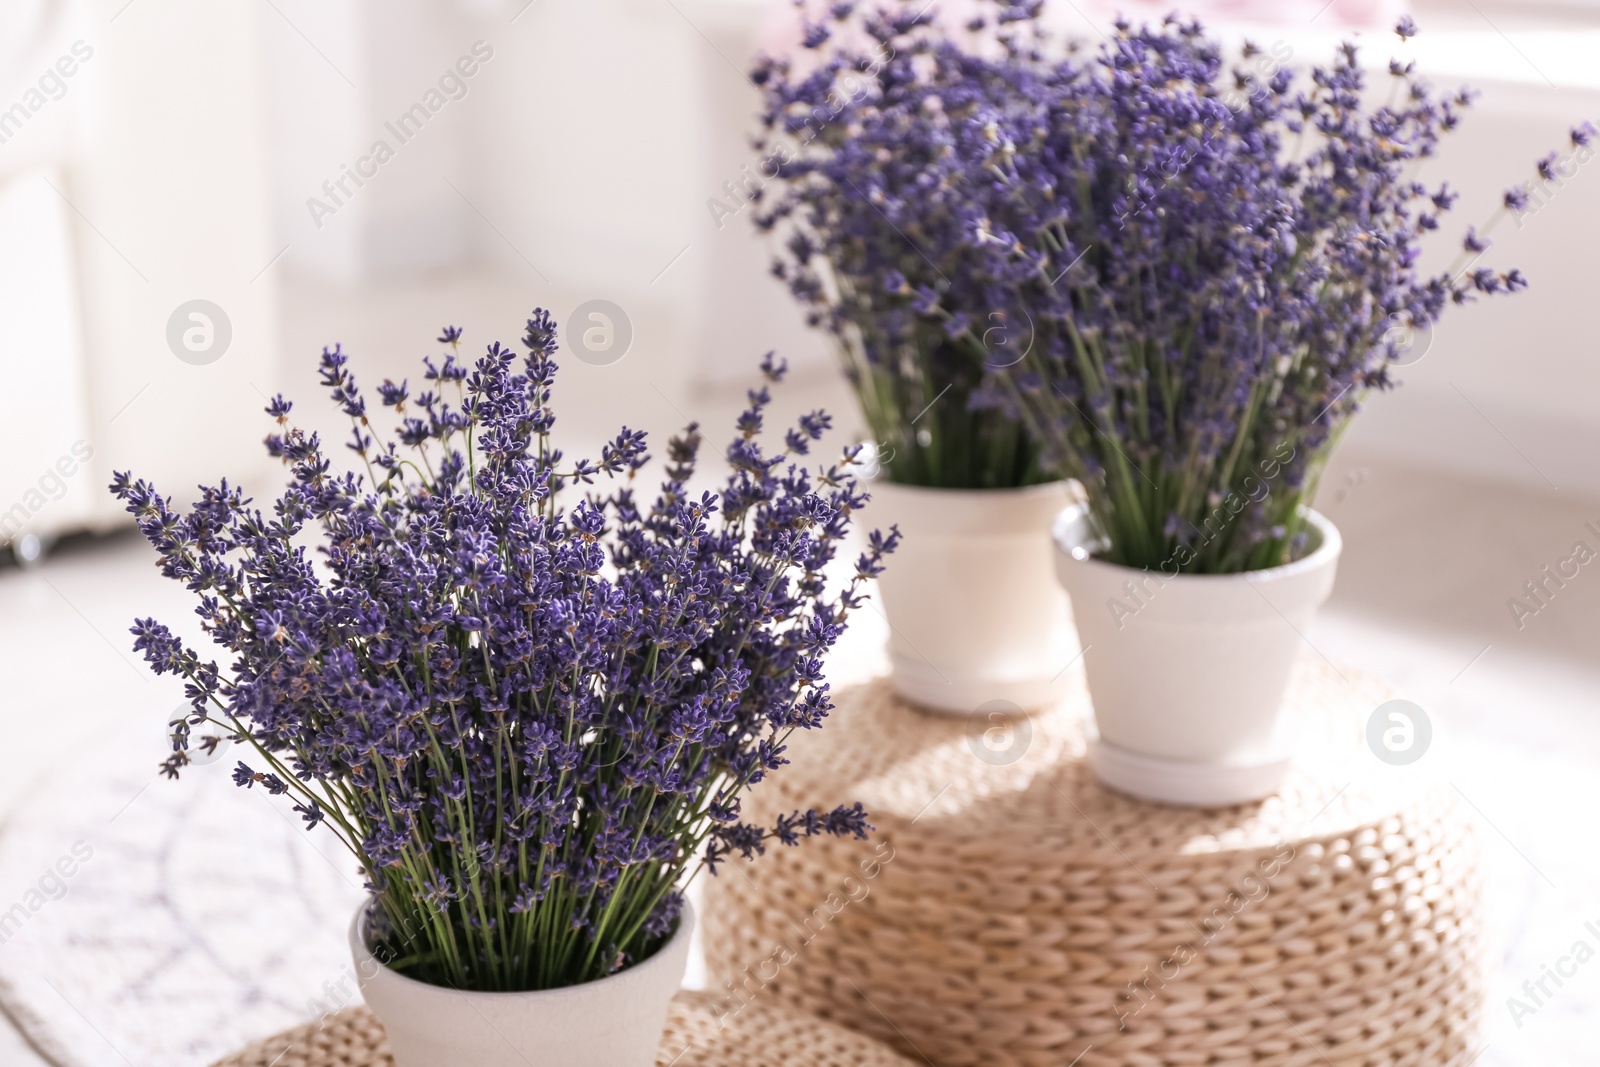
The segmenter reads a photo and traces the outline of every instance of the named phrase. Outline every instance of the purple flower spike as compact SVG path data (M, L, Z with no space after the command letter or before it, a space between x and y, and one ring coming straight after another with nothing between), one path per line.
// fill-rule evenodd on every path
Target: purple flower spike
M1390 389L1404 349L1452 305L1521 289L1523 276L1471 262L1488 249L1488 223L1446 241L1463 249L1452 267L1425 275L1421 250L1460 199L1450 185L1416 180L1474 100L1472 90L1436 91L1407 57L1390 66L1389 92L1376 92L1352 42L1338 46L1326 64L1296 67L1287 47L1229 49L1177 14L1151 26L1120 17L1108 41L1064 42L1032 4L1003 0L965 28L905 19L896 8L863 8L812 55L762 62L762 144L776 185L752 216L784 254L773 271L838 344L891 481L953 488L1018 486L1053 475L1076 478L1109 542L1108 561L1169 572L1227 573L1286 564L1305 543L1303 511L1331 445L1370 391ZM1519 185L1504 196L1504 208L1521 214L1536 194ZM1418 32L1409 14L1394 24L1402 43ZM1538 166L1549 181L1567 168L1552 156ZM1594 133L1586 124L1570 134L1581 148Z
M228 668L204 659L153 618L134 622L134 646L156 672L182 678L189 703L171 725L173 750L160 770L178 778L196 749L213 756L224 738L248 744L252 756L232 770L235 784L286 799L308 828L332 833L356 856L375 899L378 937L417 979L472 990L545 989L597 979L647 957L677 930L685 881L694 867L818 834L860 838L870 829L860 805L797 813L765 826L742 816L742 796L787 763L786 743L795 730L821 727L832 706L822 663L899 537L871 532L852 570L834 564L866 499L850 461L811 470L801 462L832 428L825 412L803 414L772 449L763 430L771 393L787 366L770 353L726 453L728 468L714 493L696 475L702 437L694 425L668 443L663 479L652 493L637 477L648 464L645 434L623 427L594 460L565 457L552 441L558 324L541 309L528 320L522 354L495 342L468 364L458 354L461 330L446 328L442 361L425 360L421 392L385 380L370 410L340 347L322 352L321 383L351 422L356 471L339 470L317 435L289 425L290 404L279 396L266 409L279 426L266 445L287 467L289 488L263 511L224 481L184 510L122 471L110 485L158 553L160 570L197 593L202 626L224 651Z

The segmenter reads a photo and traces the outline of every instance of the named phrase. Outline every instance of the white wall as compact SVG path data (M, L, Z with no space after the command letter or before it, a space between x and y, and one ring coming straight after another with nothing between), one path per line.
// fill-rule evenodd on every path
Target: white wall
M277 253L266 209L268 195L257 4L249 0L171 0L122 6L127 0L98 0L93 4L96 90L81 152L70 168L67 193L82 223L74 230L88 362L89 421L101 488L114 468L132 468L188 501L197 482L213 482L222 472L243 479L267 464L257 442L238 433L242 421L258 419L265 434L262 393L272 393L276 382L276 278L269 266ZM231 322L232 343L216 361L196 366L179 359L167 342L169 319L180 305L197 298L218 304Z
M16 58L0 79L0 110L20 101L32 114L0 147L0 181L17 216L6 234L11 269L31 272L3 295L7 320L27 320L3 348L9 388L0 391L7 495L83 439L94 455L74 471L68 499L39 513L42 534L105 523L121 513L104 489L113 468L130 467L187 499L198 481L212 481L222 470L243 477L264 465L259 447L236 432L275 385L275 280L267 268L275 253L269 221L256 5L249 0L175 0L127 5L125 0L35 4L42 22L10 21L0 51ZM168 343L168 322L180 305L197 298L217 304L231 325L232 343L215 360L199 365L179 358ZM70 69L63 93L31 106L42 71Z
M786 5L758 0L487 0L462 4L433 0L281 0L284 17L266 18L273 142L274 214L291 269L342 284L365 285L486 261L571 304L588 299L613 300L637 323L667 324L648 372L670 392L681 393L706 381L748 377L761 353L777 347L794 363L828 364L825 341L808 330L781 286L766 275L770 255L745 212L718 225L707 204L753 155L747 145L760 99L746 77L765 18ZM396 141L385 125L434 84L442 71L477 40L494 53L471 82L467 99L449 103L336 212L314 220L307 205L378 139Z
M1600 362L1595 359L1593 282L1600 245L1600 161L1591 160L1550 197L1548 205L1522 220L1504 217L1493 232L1495 243L1481 262L1497 269L1521 267L1532 285L1521 294L1486 298L1471 307L1451 308L1436 329L1427 356L1399 372L1400 389L1372 400L1347 440L1351 449L1548 489L1600 493ZM1600 117L1600 90L1489 82L1462 135L1446 146L1435 169L1464 191L1456 222L1484 224L1508 184L1534 178L1532 162L1556 146L1567 152L1567 128L1585 118Z
M494 47L472 49L482 29L459 7L434 0L279 0L262 16L272 143L273 213L281 241L290 245L286 264L309 275L340 282L402 277L458 264L468 255L466 223L471 210L446 179L460 187L488 153L469 141L468 112L484 81L498 72Z
M1532 285L1518 295L1486 297L1469 306L1448 308L1423 359L1396 372L1397 390L1371 397L1342 446L1359 462L1397 462L1564 492L1600 494L1600 362L1593 357L1592 286L1600 240L1600 156L1575 167L1575 176L1543 192L1549 203L1519 220L1500 211L1502 193L1513 183L1537 180L1535 161L1554 149L1569 155L1568 130L1586 119L1600 122L1600 29L1498 29L1469 15L1422 34L1411 43L1420 70L1442 89L1468 83L1482 92L1457 132L1445 139L1439 156L1417 173L1430 187L1445 179L1463 195L1425 251L1423 270L1441 272L1456 262L1465 226L1492 227L1493 246L1478 263L1499 270L1520 267ZM1287 35L1299 62L1327 57L1334 36ZM1363 57L1381 67L1396 50L1392 34L1365 35ZM1374 72L1374 83L1387 81L1387 73Z
M767 271L769 251L749 225L748 208L718 224L706 205L757 156L747 145L760 101L744 75L760 41L775 42L788 6L780 0L483 0L470 4L423 0L377 6L376 0L280 0L302 34L269 12L264 29L274 62L276 212L293 264L331 278L362 281L485 260L566 302L603 297L659 327L648 372L669 393L745 376L759 353L774 347L796 364L830 367L832 355ZM1533 283L1531 291L1448 312L1425 359L1399 373L1400 390L1373 398L1345 444L1353 452L1541 486L1600 492L1600 412L1593 402L1600 373L1588 353L1587 283L1600 214L1592 163L1522 227L1503 223L1486 264L1521 267ZM1422 13L1423 35L1411 44L1425 73L1442 86L1470 80L1485 95L1424 178L1447 178L1465 194L1430 265L1444 267L1465 224L1487 219L1506 185L1532 176L1534 158L1564 144L1568 126L1600 115L1600 33L1575 22L1560 30L1511 20L1516 8L1484 2L1493 24L1476 7ZM324 227L312 228L304 203L455 57L480 38L495 49L464 101L451 103ZM1288 41L1298 63L1326 62L1340 36L1354 32L1379 70L1396 43L1387 29L1397 4L1337 3L1312 24L1296 7L1248 30L1257 42ZM1063 24L1087 34L1083 15L1066 11ZM1221 22L1221 32L1240 37L1246 28Z

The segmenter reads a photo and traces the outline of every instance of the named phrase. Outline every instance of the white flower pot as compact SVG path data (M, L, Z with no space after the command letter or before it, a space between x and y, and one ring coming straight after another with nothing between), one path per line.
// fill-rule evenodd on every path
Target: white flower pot
M895 689L909 701L933 710L971 714L993 701L1006 701L1026 710L1043 707L1058 694L1060 676L1074 654L1065 598L1051 577L1050 521L1072 498L1065 482L1001 490L950 490L898 485L879 478L871 484L870 520L880 530L897 524L904 538L878 580L882 607L890 627L889 650Z
M366 907L358 912L350 929L350 941L363 997L386 1031L396 1067L654 1067L670 1001L678 989L687 963L694 915L686 901L676 932L655 954L640 963L598 981L550 990L523 992L468 992L415 981L385 967L368 950L364 934Z
M1143 798L1182 805L1219 806L1259 799L1277 791L1288 769L1296 725L1281 711L1290 673L1313 615L1332 590L1341 543L1337 529L1319 513L1307 511L1310 553L1288 565L1229 575L1200 575L1129 568L1093 558L1098 545L1084 506L1063 510L1054 526L1057 574L1069 593L1084 659L1098 736L1090 742L1089 762L1106 785Z

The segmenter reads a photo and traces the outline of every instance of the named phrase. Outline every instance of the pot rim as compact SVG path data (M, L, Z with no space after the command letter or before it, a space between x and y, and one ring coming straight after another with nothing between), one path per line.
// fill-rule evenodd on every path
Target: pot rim
M569 996L639 977L644 971L665 965L680 940L691 938L696 922L696 915L692 902L685 897L675 932L651 956L616 973L591 981L546 989L506 991L480 991L433 984L410 977L392 969L377 959L368 946L364 937L366 919L377 901L370 898L356 908L349 930L349 941L357 966L357 977L362 984L379 979L400 984L398 988L480 998L509 1000L515 998L551 996ZM378 968L371 978L361 978L361 964L370 959Z
M1059 479L1026 486L995 488L958 488L936 487L896 483L879 474L866 481L869 492L884 490L932 499L956 500L963 496L992 498L1001 494L1015 497L1060 495L1064 490L1070 492L1071 479Z
M1179 581L1193 585L1246 581L1257 584L1284 581L1324 568L1336 560L1342 551L1342 538L1336 526L1325 516L1311 507L1302 506L1301 510L1322 539L1315 551L1298 560L1272 567L1221 574L1166 573L1158 568L1153 572L1159 574L1163 581ZM1102 568L1135 574L1150 571L1149 567L1135 567L1103 560L1092 556L1079 557L1073 553L1081 544L1068 544L1064 535L1067 524L1089 513L1088 504L1075 503L1062 510L1052 524L1052 539L1060 559L1077 566Z

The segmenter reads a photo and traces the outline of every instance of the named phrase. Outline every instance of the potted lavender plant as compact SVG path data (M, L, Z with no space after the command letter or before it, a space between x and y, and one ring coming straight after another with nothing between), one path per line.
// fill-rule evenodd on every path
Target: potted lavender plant
M199 593L202 625L233 659L228 670L204 660L153 618L134 624L135 644L157 672L184 678L192 712L174 723L175 749L163 769L176 778L194 751L231 739L248 749L234 781L284 798L310 826L332 831L360 862L373 900L352 922L351 942L366 999L386 1027L397 1067L653 1064L668 1002L682 976L693 919L682 890L699 868L820 833L865 836L861 806L793 813L766 827L740 821L740 795L782 765L787 735L819 726L831 706L820 663L891 546L874 533L847 586L833 589L823 575L865 496L839 467L808 473L799 460L829 425L822 412L804 418L774 455L758 439L769 391L754 391L726 457L731 469L720 494L689 489L701 438L694 426L670 443L664 481L652 501L636 498L634 484L646 461L644 434L623 430L595 462L566 460L551 442L556 324L541 310L528 323L525 360L495 343L470 369L457 359L460 330L445 330L443 359L427 361L422 392L386 381L378 389L384 414L369 410L339 349L322 353L322 380L350 420L359 473L336 472L317 437L288 426L289 403L278 397L267 410L283 426L266 443L291 469L290 486L265 515L224 481L182 515L149 485L118 473L112 487L160 553L163 572ZM396 441L379 443L379 421L397 424Z
M964 91L962 71L940 70L929 81L913 73L914 50L897 50L906 29L922 20L870 16L868 38L830 32L856 22L847 3L805 32L806 57L762 60L753 76L765 93L762 172L778 178L779 194L754 215L757 226L779 238L774 272L808 310L808 321L831 334L874 441L874 506L904 537L893 567L880 581L895 686L902 696L933 710L971 714L1003 701L1031 710L1051 702L1073 653L1065 599L1053 580L1048 521L1071 500L1065 480L1041 467L1037 446L1021 424L981 399L987 373L1020 360L1032 342L1025 318L1010 317L969 270L971 243L952 239L967 211L959 186L981 178L982 162L951 158L944 151L949 122L929 104Z
M1083 482L1089 500L1057 523L1059 573L1075 606L1099 734L1090 758L1103 781L1138 795L1175 803L1227 805L1275 793L1289 766L1296 724L1280 712L1292 667L1315 612L1332 590L1341 543L1336 527L1310 507L1328 455L1369 391L1388 389L1416 331L1432 327L1448 306L1525 288L1522 274L1478 265L1489 240L1468 228L1448 269L1430 275L1419 268L1423 240L1458 199L1448 184L1422 185L1416 174L1473 100L1469 89L1439 96L1403 56L1390 61L1384 84L1369 86L1353 44L1340 45L1331 64L1304 72L1262 63L1247 45L1241 66L1230 70L1198 24L1169 18L1160 29L1118 27L1116 40L1089 58L1043 71L1055 124L1034 150L1019 155L1006 180L1030 187L1043 161L1061 188L1075 190L1070 217L1045 209L1060 249L1035 244L1028 254L1066 274L1029 300L1045 334L1034 360L1004 378L1005 396L1058 466ZM1007 204L1004 227L1021 229L1043 206L1026 194ZM1395 26L1402 50L1417 28L1406 16ZM1519 193L1513 188L1487 228L1492 230Z
M1272 793L1286 770L1289 734L1279 710L1304 627L1333 586L1339 533L1309 506L1329 451L1368 390L1385 389L1411 331L1429 327L1449 304L1523 288L1522 275L1478 266L1488 238L1469 229L1454 267L1430 276L1418 270L1420 243L1457 198L1447 185L1422 186L1413 174L1472 100L1467 90L1440 98L1402 58L1390 64L1388 103L1373 105L1352 44L1305 78L1249 46L1234 66L1196 24L1170 17L1156 29L1117 24L1115 38L1094 49L1054 46L1034 4L997 4L953 34L914 10L860 17L841 4L806 39L868 42L799 76L780 67L768 75L774 123L803 128L809 108L840 116L831 172L846 190L780 203L774 214L854 210L834 241L861 255L898 238L904 264L877 282L912 330L939 329L985 366L973 400L1005 411L1027 429L1042 468L1074 478L1087 496L1055 525L1059 574L1073 603L1099 733L1090 758L1108 784L1172 803L1231 803ZM980 332L987 321L1027 323L1028 345L1012 359L993 360ZM817 291L821 272L789 274L801 292ZM803 239L793 254L803 264L820 253ZM1396 28L1402 42L1417 31L1408 16ZM1594 136L1587 124L1572 133L1576 144Z

